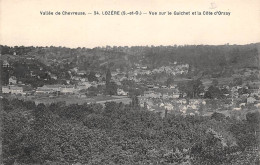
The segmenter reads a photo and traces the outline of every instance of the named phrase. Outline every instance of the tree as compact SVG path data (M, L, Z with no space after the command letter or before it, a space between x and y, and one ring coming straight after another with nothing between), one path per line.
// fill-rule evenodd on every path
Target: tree
M260 125L259 127L260 121L260 113L257 111L253 113L247 113L246 115L246 119L249 123L250 124L252 129L254 129L254 134L257 135L257 131L260 132Z
M85 126L86 126L91 129L97 129L95 128L103 129L107 129L111 127L111 121L109 117L108 119L108 117L101 114L92 114L94 113L87 115L83 122Z
M212 86L209 87L204 96L206 98L214 99L217 98L222 98L223 95L222 94L221 90L217 87L212 85Z
M136 95L132 97L132 100L131 105L133 109L140 109L140 105L139 100L137 96L138 95Z
M235 86L242 85L243 81L242 78L238 77L240 78L234 78L232 84Z
M196 79L198 80L193 80L186 83L179 83L178 85L178 89L179 89L181 93L186 93L187 95L187 97L192 98L198 97L200 93L204 91L204 87L200 79Z
M195 80L194 82L194 80L192 81L193 87L193 98L195 97L199 97L197 96L204 91L204 87L201 80L199 79Z
M165 83L167 87L170 87L171 84L173 84L174 80L172 77L169 77L166 81Z
M248 89L244 87L240 88L238 90L239 95L248 94L250 93Z
M257 111L253 113L248 113L246 114L246 118L249 123L259 124L260 122L260 113Z
M225 115L221 113L214 112L211 116L211 119L214 119L218 121L221 121L225 119Z
M184 94L185 93L187 92L186 88L186 84L184 83L178 83L177 85L178 87L179 92L180 90L180 95L181 99Z
M106 74L106 86L110 84L111 79L112 75L111 77L111 72L109 68L108 67Z
M98 81L97 77L95 76L95 72L91 71L87 77L88 77L88 81L93 82L94 81Z
M117 111L118 107L118 104L115 102L106 102L105 104L104 113L105 115L110 116L111 116L112 113L116 111Z
M115 82L111 82L107 85L106 86L106 94L111 95L116 95L117 93L117 84Z
M87 91L87 95L90 96L97 96L98 92L99 92L97 87L92 86L88 88Z
M17 62L13 64L14 66L14 74L18 79L21 78L25 77L25 75L29 73L27 66L24 65L20 63Z
M144 103L144 109L147 110L148 109L148 105L145 101Z
M15 111L9 112L4 112L3 115L3 122L2 139L2 145L1 147L3 151L2 159L3 157L4 164L13 164L16 159L21 159L21 158L25 160L30 158L30 152L26 152L29 148L35 144L31 144L29 143L34 141L32 136L29 135L33 135L32 130L29 125L28 121L21 112L20 112L16 110Z
M142 89L130 88L129 91L128 95L131 97L136 96L142 95L141 94L145 91Z
M7 68L3 68L2 66L1 70L1 74L0 72L1 76L2 85L8 85L9 83L9 79L10 75L9 74L9 70Z
M212 84L214 87L218 86L219 83L217 79L213 79Z

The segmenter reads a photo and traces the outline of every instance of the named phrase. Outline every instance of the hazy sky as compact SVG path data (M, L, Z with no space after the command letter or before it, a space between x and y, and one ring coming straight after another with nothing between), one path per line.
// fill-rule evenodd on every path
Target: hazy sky
M92 47L110 45L124 46L141 45L165 45L202 44L244 44L260 42L260 0L194 0L190 1L182 0L109 0L18 0L0 0L0 44L12 46L18 45L31 46L50 46L83 47ZM213 12L218 11L231 12L231 16L208 16L204 15L196 16L150 16L149 14L140 16L106 16L102 15L98 16L91 15L81 16L68 16L60 15L46 16L40 15L40 11L65 11L74 12L79 11L92 13L94 10L99 11L112 10L143 11L141 12L158 11L211 11ZM215 4L216 8L211 10L211 3Z

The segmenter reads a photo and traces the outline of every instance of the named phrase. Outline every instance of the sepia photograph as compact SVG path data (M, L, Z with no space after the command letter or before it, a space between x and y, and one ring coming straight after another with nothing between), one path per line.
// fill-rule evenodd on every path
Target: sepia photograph
M245 1L239 0L148 0L138 1L110 0L51 0L0 0L0 165L260 165L260 0Z

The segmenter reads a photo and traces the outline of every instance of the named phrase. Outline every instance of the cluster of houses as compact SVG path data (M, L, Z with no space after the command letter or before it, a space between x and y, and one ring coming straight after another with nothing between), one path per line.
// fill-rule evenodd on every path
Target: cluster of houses
M176 75L187 74L189 69L189 64L177 64L177 61L176 63L175 61L173 66L164 66L157 68L151 70L147 69L147 66L142 66L139 64L135 64L135 65L137 69L136 69L133 71L135 75L139 74L140 75L148 75L156 73L161 73L163 72L170 75Z
M146 68L148 67L146 66L142 66L139 64L135 63L136 68L128 71L128 72L121 71L118 69L114 70L116 71L111 71L111 77L112 75L111 81L115 82L119 86L123 84L121 82L124 80L131 80L135 82L136 83L140 83L142 80L142 76L140 78L140 75L146 75L157 73L165 72L168 74L173 75L184 74L188 72L189 66L188 64L177 64L177 62L175 62L173 66L163 66L157 69L150 70ZM86 75L89 74L85 71L79 70L80 69L76 67L70 70L71 77L71 80L74 80L80 82L86 82L87 80L87 78L83 78L84 76L82 75ZM96 78L99 81L94 83L102 82L105 78L105 74L97 73L95 73ZM73 77L71 73L71 72L76 73ZM177 88L174 86L172 86L172 88ZM153 87L156 88L156 86Z
M122 89L118 88L117 91L117 95L122 96L127 96L128 94L128 92L127 92Z
M9 86L2 86L2 93L7 94L16 94L16 95L20 94L24 94L23 89L23 87L16 86L12 85L7 85Z
M7 60L3 60L2 67L5 68L9 68L10 66L9 62Z
M184 114L193 114L200 113L200 108L208 103L206 103L205 99L192 99L187 102L187 100L180 98L180 93L177 88L176 84L169 87L162 85L161 86L145 84L149 90L145 91L143 95L139 97L140 105L150 111L165 111L165 110L179 113ZM68 85L61 85L57 84L53 85L45 85L41 87L34 89L34 94L39 95L62 94L76 94L81 95L81 91L92 87L105 86L105 74L95 73L95 77L96 77L98 81L89 82L87 76L84 76L88 74L86 71L79 70L79 68L73 68L68 72L70 75L70 79L66 80ZM128 92L123 90L120 86L122 85L121 81L128 80L132 80L137 83L139 83L143 80L137 75L146 75L163 72L172 75L184 74L188 73L189 68L189 64L179 64L178 65L176 61L173 66L163 66L159 68L150 70L146 66L142 66L136 63L136 68L127 72L123 72L118 69L111 72L111 81L115 82L119 87L117 90L117 95L122 96L128 96ZM227 109L236 110L240 110L247 105L252 105L260 109L260 104L259 100L260 94L259 84L255 84L250 87L246 86L235 86L233 87L225 86L228 92L226 95L227 97L232 99L232 103L225 106ZM9 79L9 84L2 87L2 93L19 95L17 94L25 95L29 92L23 89L22 83L17 82L17 78L12 75ZM239 93L239 89L244 88L250 92L240 95ZM238 106L233 103L242 98L247 101L241 102ZM53 79L57 79L57 76L49 72L48 71L48 75ZM9 67L9 63L7 61L3 61L3 67ZM76 85L70 85L72 80ZM161 92L162 89L164 89L169 92ZM33 72L31 72L31 76L35 76ZM182 96L185 97L185 94Z
M206 101L203 99L191 99L187 101L186 99L177 98L173 99L171 98L167 99L157 98L159 97L153 98L155 97L140 96L142 97L139 97L140 102L140 106L145 108L150 111L159 112L163 112L166 110L171 113L173 113L184 114L184 115L188 114L192 115L197 113L197 114L201 113L199 111L200 107L206 105Z
M160 73L164 72L168 74L175 75L182 74L186 74L188 73L189 65L190 64L179 64L181 65L167 66L163 66L157 69L153 69L152 72L153 73Z
M24 94L23 89L24 88L19 85L21 84L20 81L18 85L17 78L13 76L12 75L9 79L9 84L6 86L2 86L2 93L7 94L5 93L12 94Z
M143 97L146 98L155 98L170 99L174 99L179 98L180 94L180 93L177 92L179 91L175 92L163 93L150 90L149 91L145 91Z
M90 82L86 79L88 78L80 78L76 85L63 85L59 84L49 85L45 85L41 87L37 87L35 90L31 91L25 91L24 88L25 85L20 83L18 85L17 80L14 76L13 76L9 78L9 85L5 86L2 86L2 93L6 94L23 95L30 94L34 93L34 95L38 95L65 94L79 94L83 93L79 91L85 90L91 87L97 87L100 85L105 85L105 82ZM117 91L117 95L122 96L127 96L128 94L129 93L120 88L118 88Z
M76 92L77 90L77 88L75 86L71 85L45 85L42 87L38 87L35 92L37 94L49 94L59 92L57 93L71 94Z
M260 103L259 99L260 93L260 89L256 87L254 88L250 87L250 88L243 86L243 88L248 89L249 92L244 94L239 94L238 90L242 88L242 86L227 87L229 92L229 97L230 103L221 103L216 107L212 106L212 102L207 102L207 99L191 99L188 101L186 99L180 98L180 94L177 87L173 86L174 87L165 89L172 92L160 92L153 86L149 91L145 91L143 95L139 97L141 106L146 108L147 110L154 111L164 112L166 110L171 112L185 114L183 115L190 114L190 115L199 114L203 109L222 110L228 110L239 111L250 106L256 108L260 108ZM164 89L161 86L160 89Z
M209 110L212 105L210 104L212 103L207 102L207 99L193 99L187 100L182 98L170 99L162 99L162 97L152 97L150 94L150 97L146 97L142 96L139 97L140 102L140 106L145 108L150 111L159 112L164 112L166 109L169 113L173 113L185 115L192 115L204 113L208 113L207 112L203 110ZM247 105L252 105L256 108L260 108L260 102L254 98L252 97L248 97L246 102L244 103L240 103L237 107L235 103L234 105L233 99L230 104L226 104L222 106L219 105L218 107L222 107L223 108L218 108L214 109L214 111L225 110L223 106L227 105L227 110L236 111L240 111L241 110ZM204 108L207 107L209 108Z

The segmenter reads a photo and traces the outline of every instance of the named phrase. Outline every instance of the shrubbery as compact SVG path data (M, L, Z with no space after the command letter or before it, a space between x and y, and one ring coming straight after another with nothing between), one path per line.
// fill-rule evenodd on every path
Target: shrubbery
M36 105L32 102L26 102L18 100L10 100L2 99L4 108L3 117L3 150L4 164L12 164L15 162L21 164L71 164L75 163L88 164L165 164L238 164L255 164L259 162L257 154L259 134L259 113L251 113L247 115L247 120L243 121L225 118L215 113L212 117L192 116L177 116L169 114L164 119L154 113L143 110L131 104L127 105L111 102L106 104L104 108L97 104L71 105L66 106L64 103L57 103L46 106L42 104Z

